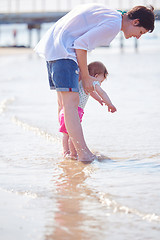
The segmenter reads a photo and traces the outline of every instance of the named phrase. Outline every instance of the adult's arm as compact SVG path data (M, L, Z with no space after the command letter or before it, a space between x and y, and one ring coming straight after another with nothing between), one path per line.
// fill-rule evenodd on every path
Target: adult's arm
M80 71L82 83L83 85L84 91L87 93L93 92L94 88L93 87L93 81L97 81L95 80L97 79L89 75L87 63L87 50L79 49L75 49L78 63Z

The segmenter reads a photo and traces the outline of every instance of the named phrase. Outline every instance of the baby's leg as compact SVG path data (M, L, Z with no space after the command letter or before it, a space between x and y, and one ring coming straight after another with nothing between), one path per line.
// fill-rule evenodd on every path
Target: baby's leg
M67 154L70 154L69 146L68 142L69 138L69 135L65 133L63 133L62 143L63 145L63 154L65 158Z

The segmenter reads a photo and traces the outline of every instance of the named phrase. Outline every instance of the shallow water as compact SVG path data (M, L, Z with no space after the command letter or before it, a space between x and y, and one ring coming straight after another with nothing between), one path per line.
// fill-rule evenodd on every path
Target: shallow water
M109 73L108 80L103 83L103 87L107 92L118 110L115 114L108 113L106 107L102 107L91 98L87 104L83 121L84 134L89 147L99 156L99 160L87 165L76 161L64 160L62 157L61 136L58 129L56 93L49 90L45 63L33 54L6 56L0 57L0 66L1 70L0 85L0 137L1 141L0 152L0 231L1 239L28 239L32 240L49 239L109 239L116 240L141 239L158 240L160 228L160 207L159 203L160 191L159 177L160 171L160 147L159 143L160 135L159 123L160 119L160 84L159 80L160 72L159 66L160 54L159 42L156 38L157 46L153 45L149 47L142 46L137 53L131 48L126 48L122 54L118 48L99 48L88 55L88 61L100 60L107 66Z

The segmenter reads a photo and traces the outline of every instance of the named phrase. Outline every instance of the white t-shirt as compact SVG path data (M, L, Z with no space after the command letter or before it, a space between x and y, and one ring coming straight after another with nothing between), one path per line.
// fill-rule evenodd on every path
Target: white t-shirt
M88 4L80 5L75 8L59 20L51 27L40 41L35 48L35 50L38 54L46 59L46 61L50 61L59 59L66 58L72 59L77 62L75 51L75 49L83 49L89 51L99 46L105 45L109 45L112 40L114 39L121 29L122 20L122 16L119 12L115 10L108 9L103 5L90 3Z

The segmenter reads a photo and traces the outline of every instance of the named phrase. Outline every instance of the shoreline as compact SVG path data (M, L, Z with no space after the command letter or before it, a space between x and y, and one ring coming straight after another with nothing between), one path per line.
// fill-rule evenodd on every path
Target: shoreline
M33 49L31 48L16 47L0 47L0 57L3 56L9 55L20 54L33 53Z

